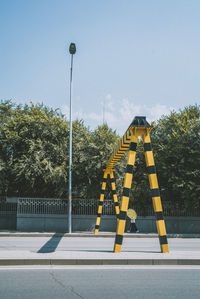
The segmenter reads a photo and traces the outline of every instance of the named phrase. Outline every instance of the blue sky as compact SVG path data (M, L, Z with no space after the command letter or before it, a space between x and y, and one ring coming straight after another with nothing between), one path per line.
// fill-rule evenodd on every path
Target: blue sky
M135 115L146 115L149 121L157 119L163 114L168 114L171 109L177 110L187 105L199 103L200 95L199 73L200 69L200 1L188 0L172 0L165 1L157 0L100 0L25 0L0 0L0 99L12 99L18 103L33 102L42 102L51 107L58 108L67 113L69 105L69 81L70 57L68 50L70 42L76 42L77 50L74 59L73 103L73 118L83 118L92 129L103 122L103 104L105 107L105 121L120 134L124 132Z

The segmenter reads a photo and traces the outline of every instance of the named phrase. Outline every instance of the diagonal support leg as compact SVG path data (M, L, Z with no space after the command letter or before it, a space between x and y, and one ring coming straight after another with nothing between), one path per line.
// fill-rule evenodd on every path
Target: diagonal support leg
M112 170L110 173L111 185L113 197L114 204L115 208L115 212L118 217L119 214L119 203L117 197L116 190L116 186L115 182L114 173Z
M122 245L124 232L126 223L126 215L128 207L129 201L129 194L132 182L133 172L133 168L135 161L136 151L138 139L135 135L132 135L131 140L131 144L130 142L128 157L126 170L124 182L122 199L121 203L120 212L118 219L118 222L116 234L114 249L114 252L121 252Z
M156 217L156 222L159 238L161 250L162 253L168 253L169 251L166 233L165 222L164 223L163 213L160 195L157 177L155 165L154 160L151 143L149 132L146 133L148 134L144 135L143 134L143 138L145 157L148 174L150 187L152 196L153 206Z
M98 209L96 221L95 229L94 233L97 234L99 231L99 229L101 218L103 205L105 192L107 179L108 177L109 172L108 174L108 172L104 172L102 185L101 189L100 198L98 205Z

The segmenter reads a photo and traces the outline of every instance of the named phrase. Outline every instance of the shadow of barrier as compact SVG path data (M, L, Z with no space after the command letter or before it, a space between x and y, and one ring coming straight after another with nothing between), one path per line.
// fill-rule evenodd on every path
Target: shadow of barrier
M54 252L57 248L61 240L65 233L64 232L62 233L55 233L51 238L51 239L46 242L37 252L38 253L50 253Z

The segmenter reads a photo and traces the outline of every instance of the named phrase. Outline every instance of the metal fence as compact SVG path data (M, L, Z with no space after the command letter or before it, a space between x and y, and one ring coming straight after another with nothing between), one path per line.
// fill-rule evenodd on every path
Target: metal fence
M67 214L67 199L63 199L31 198L16 198L13 202L9 201L9 198L5 198L0 197L0 213L3 214L60 214ZM72 202L72 214L77 215L96 215L98 207L98 199L84 199L74 198ZM168 204L163 203L163 212L164 216L181 216L200 217L200 208L195 208L185 209L184 207L178 208ZM115 211L113 201L112 199L105 199L103 206L102 215L115 215ZM153 206L149 207L135 207L138 216L154 216Z
M18 198L17 209L17 213L20 214L66 214L67 212L67 201L62 199L54 199L34 198Z
M59 199L29 198L18 198L17 211L18 214L67 214L67 209L68 207L67 200L63 199ZM98 205L98 201L93 199L92 200L78 199L73 199L72 204L72 214L79 215L95 215L97 212ZM112 200L105 200L104 203L103 210L103 214L110 215L114 215L114 205Z
M96 199L73 199L72 204L72 213L76 215L76 214L83 215L95 215L97 214L98 204L98 200ZM115 215L115 212L113 200L109 199L105 199L103 204L102 215Z
M15 202L16 203L11 202L7 202L6 197L0 197L0 214L16 214L17 212L17 203Z

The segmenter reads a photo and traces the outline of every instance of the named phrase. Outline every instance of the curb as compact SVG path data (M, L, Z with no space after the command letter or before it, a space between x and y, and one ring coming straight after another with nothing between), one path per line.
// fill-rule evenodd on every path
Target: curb
M45 233L47 232L42 233L36 232L37 233L26 232L22 233L18 232L15 233L11 232L12 233L6 232L0 232L0 237L54 237L67 237L74 238L78 237L89 238L114 238L116 234L117 233L101 233L97 234L89 233L76 233L76 232L71 234L67 233L55 233L57 232L49 233ZM133 234L129 233L125 233L123 237L130 238L158 238L158 234L151 234L137 233ZM169 238L200 238L200 234L167 234L168 239Z
M35 265L33 266L40 265L40 266L47 265L45 266L57 265L61 266L62 265L200 265L200 259L0 259L0 267L3 266L26 266Z

